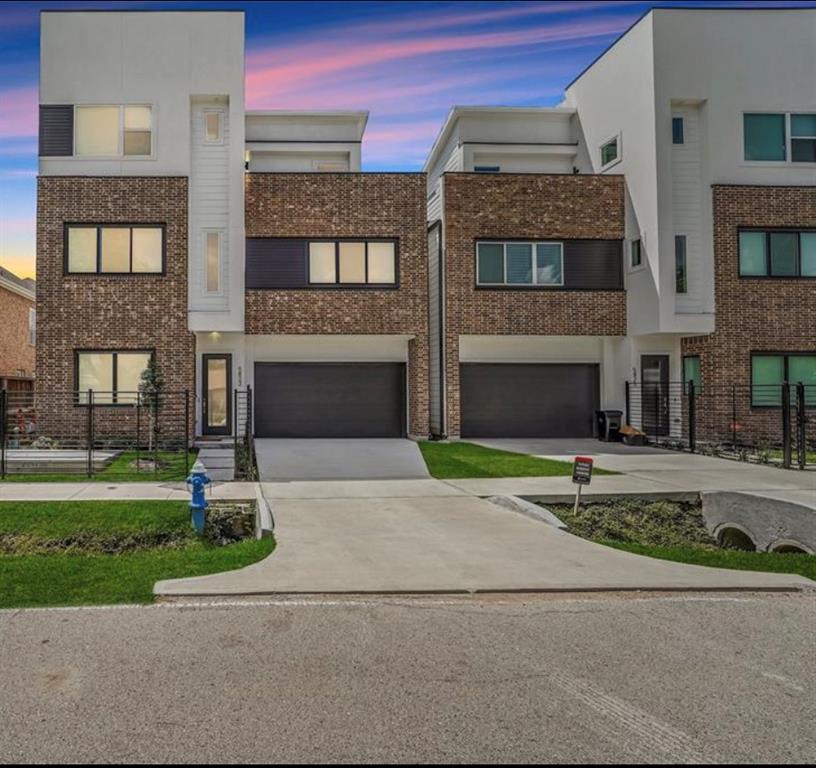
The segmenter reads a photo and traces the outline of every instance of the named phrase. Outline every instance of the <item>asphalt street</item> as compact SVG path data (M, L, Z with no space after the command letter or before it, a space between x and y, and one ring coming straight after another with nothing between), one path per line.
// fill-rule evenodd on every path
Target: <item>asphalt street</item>
M102 609L0 612L0 762L594 762L816 762L816 595L810 595L536 596L454 598L306 599Z

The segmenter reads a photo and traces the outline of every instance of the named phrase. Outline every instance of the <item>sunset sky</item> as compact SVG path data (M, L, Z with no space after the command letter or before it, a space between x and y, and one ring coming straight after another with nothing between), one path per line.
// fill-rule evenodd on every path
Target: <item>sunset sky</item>
M0 264L24 277L34 277L37 146L38 13L40 9L79 8L105 9L224 8L246 10L247 58L247 108L286 109L366 109L372 112L363 144L363 169L419 169L450 107L454 104L553 105L561 99L564 86L649 7L696 3L600 2L585 0L578 2L45 2L0 2ZM769 6L768 2L713 2L705 6ZM814 2L784 3L788 6L814 6Z

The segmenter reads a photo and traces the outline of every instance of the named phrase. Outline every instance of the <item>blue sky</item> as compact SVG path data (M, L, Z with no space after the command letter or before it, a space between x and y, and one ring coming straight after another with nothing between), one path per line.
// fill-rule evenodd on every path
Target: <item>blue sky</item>
M419 169L451 104L554 105L561 99L564 86L650 7L696 4L687 2L571 1L544 2L0 2L0 264L24 276L34 276L37 81L38 77L38 13L40 9L115 8L242 8L246 10L247 54L247 104L249 108L314 109L369 109L371 115L363 147L364 169ZM705 6L768 6L767 2L708 2ZM814 2L784 4L812 6Z

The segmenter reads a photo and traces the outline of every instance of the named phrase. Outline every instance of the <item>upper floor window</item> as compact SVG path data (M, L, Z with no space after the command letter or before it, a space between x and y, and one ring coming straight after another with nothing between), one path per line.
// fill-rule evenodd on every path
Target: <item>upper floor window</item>
M609 167L620 160L621 156L621 147L620 136L616 136L602 144L600 148L600 153L601 171Z
M164 270L164 229L163 225L77 224L67 226L66 231L65 273L70 274L161 274Z
M36 343L36 311L33 307L29 309L28 326L28 341L30 345L34 346Z
M686 235L675 235L675 285L677 294L686 294L688 290L687 240Z
M640 238L632 240L630 246L630 264L633 269L642 265L642 244Z
M478 242L477 247L477 284L485 286L507 285L512 286L563 286L563 244L559 242Z
M474 166L474 172L479 173L500 173L500 166Z
M352 241L313 241L309 243L309 283L313 285L340 285L351 286L374 285L395 285L397 281L397 255L396 242L392 240L372 240Z
M776 231L754 230L744 230L739 232L739 275L744 277L797 278L816 278L816 231L802 231L780 230Z
M84 105L75 107L75 155L90 157L115 157L124 156L143 157L152 155L152 110L151 106L135 105Z
M676 145L684 145L684 119L681 117L672 117L672 142Z
M204 133L205 143L216 144L221 143L222 139L222 111L206 111L203 113L204 119Z
M206 264L206 292L210 294L216 294L221 292L221 278L222 260L221 256L222 244L222 233L219 231L206 231L205 236Z
M745 113L743 117L744 149L744 160L749 161L774 162L786 162L790 158L790 162L816 162L816 114L796 113Z

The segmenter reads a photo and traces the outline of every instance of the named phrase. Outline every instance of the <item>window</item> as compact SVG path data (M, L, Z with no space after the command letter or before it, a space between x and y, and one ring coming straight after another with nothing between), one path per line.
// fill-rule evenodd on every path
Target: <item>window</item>
M793 162L803 162L816 163L816 114L791 114L791 158Z
M816 353L805 353L801 354L756 354L752 356L752 407L781 407L782 397L780 385L786 381L792 385L791 398L795 404L795 385L801 383L805 385L805 402L808 407L816 406Z
M602 145L600 149L601 169L605 168L616 162L620 158L619 143L619 138L615 137Z
M640 239L631 240L630 249L630 264L633 269L642 265L642 247Z
M786 161L786 147L785 114L744 114L744 156L746 161Z
M75 152L76 156L101 157L149 157L152 153L152 107L146 106L99 105L101 106L75 106Z
M95 404L114 405L133 405L136 401L140 378L152 355L150 351L83 351L76 353L76 383L78 404L87 404L89 400L88 390L93 390L93 400Z
M685 235L675 235L675 242L676 285L676 293L681 294L686 294L688 290L687 257L687 239Z
M672 141L674 145L684 145L684 119L681 117L672 117Z
M358 241L314 241L309 243L309 283L313 285L378 286L394 286L397 282L397 249L395 241L386 240Z
M162 274L164 267L164 227L160 225L83 225L68 225L66 243L67 251L65 263L66 274Z
M745 113L744 118L744 156L746 161L763 161L816 163L816 113Z
M205 143L220 143L222 130L221 127L221 112L215 111L204 111Z
M221 292L221 233L216 231L206 232L205 240L206 262L206 292L212 294Z
M479 173L500 173L500 166L474 166L474 172Z
M476 255L477 285L494 286L499 285L516 286L563 287L563 244L559 242L478 242Z
M36 343L36 311L33 307L29 309L28 326L28 340L30 345L34 346Z
M699 356L687 356L683 357L683 376L684 392L687 391L689 382L693 382L696 391L699 392L702 384L701 371L701 360Z
M744 230L739 232L739 273L741 277L804 278L816 278L816 231L778 230L780 231Z

